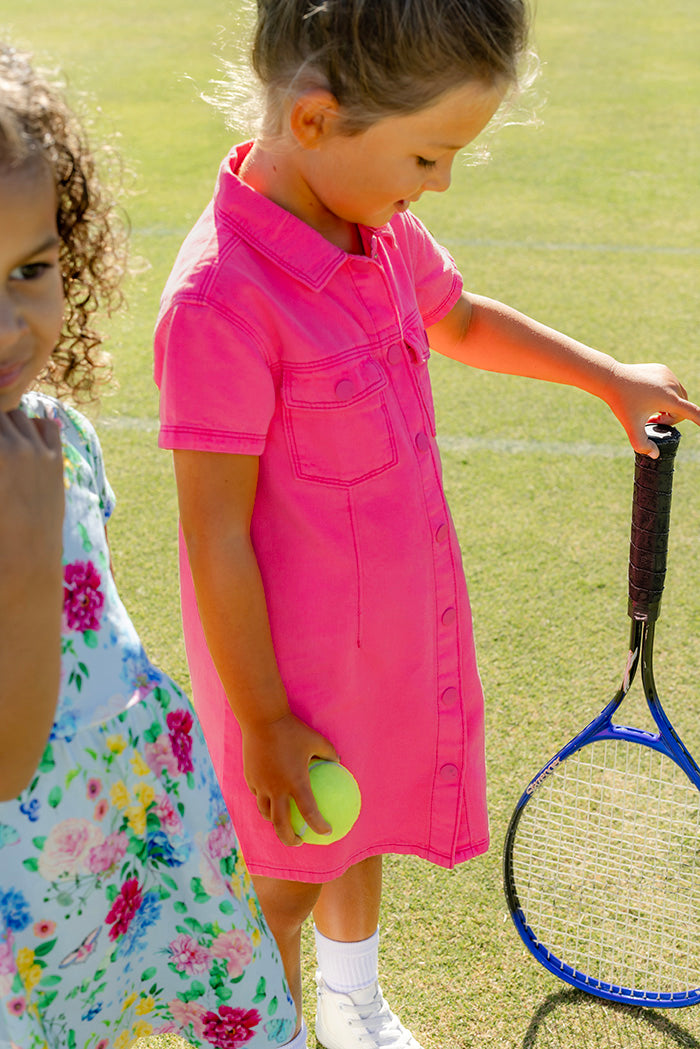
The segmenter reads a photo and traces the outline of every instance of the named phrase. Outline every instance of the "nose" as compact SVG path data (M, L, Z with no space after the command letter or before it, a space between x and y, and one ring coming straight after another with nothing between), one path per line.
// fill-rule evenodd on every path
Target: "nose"
M426 179L423 186L423 191L445 192L451 184L452 164L451 160L443 164L439 164L432 170Z
M10 346L20 336L26 332L27 328L26 319L11 294L0 288L0 347Z

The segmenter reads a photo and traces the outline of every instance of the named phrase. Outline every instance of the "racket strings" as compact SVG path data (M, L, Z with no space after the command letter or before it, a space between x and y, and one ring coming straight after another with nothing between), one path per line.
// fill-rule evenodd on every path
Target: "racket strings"
M576 970L593 986L600 983L641 993L683 995L700 987L700 794L673 760L654 750L631 742L610 740L589 744L554 768L523 808L513 846L512 877L524 918L548 958Z

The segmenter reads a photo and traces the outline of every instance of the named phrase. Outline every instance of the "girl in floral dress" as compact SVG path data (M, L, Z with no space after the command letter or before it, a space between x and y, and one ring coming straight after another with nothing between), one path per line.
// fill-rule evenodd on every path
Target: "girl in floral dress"
M186 698L172 681L150 663L115 589L105 528L114 504L95 431L80 413L33 388L37 379L60 393L90 394L103 364L91 319L96 306L114 306L122 263L121 241L82 132L60 96L14 49L0 46L0 675L0 1046L25 1049L125 1049L136 1037L175 1032L194 1045L233 1049L286 1044L295 1032L295 1017L277 950L261 914L199 727Z

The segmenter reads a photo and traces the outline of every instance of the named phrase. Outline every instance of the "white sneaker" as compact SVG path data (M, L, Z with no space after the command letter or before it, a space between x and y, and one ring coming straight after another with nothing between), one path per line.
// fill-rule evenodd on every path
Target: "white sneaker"
M423 1049L391 1011L383 997L381 989L376 981L367 988L347 993L333 991L324 982L321 974L317 973L317 998L316 1037L325 1049Z

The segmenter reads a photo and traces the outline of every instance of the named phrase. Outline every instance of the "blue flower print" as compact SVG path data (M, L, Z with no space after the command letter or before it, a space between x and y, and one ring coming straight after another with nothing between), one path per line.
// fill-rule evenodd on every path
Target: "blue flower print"
M73 711L65 710L54 723L50 736L50 740L62 739L68 742L72 742L77 730L77 719L76 715Z
M148 856L151 862L160 862L170 867L177 867L186 863L191 851L190 845L186 841L176 847L164 831L158 830L147 837L147 848Z
M20 932L26 928L32 921L28 903L23 894L19 891L13 888L0 895L0 917L7 928L14 932Z
M149 890L144 896L141 906L133 918L126 933L118 946L117 953L118 957L128 957L137 952L145 950L148 946L147 939L147 929L159 920L161 913L161 901L157 890Z
M40 801L36 798L34 798L29 801L23 802L19 806L22 813L27 816L30 821L34 822L38 821L40 814Z

